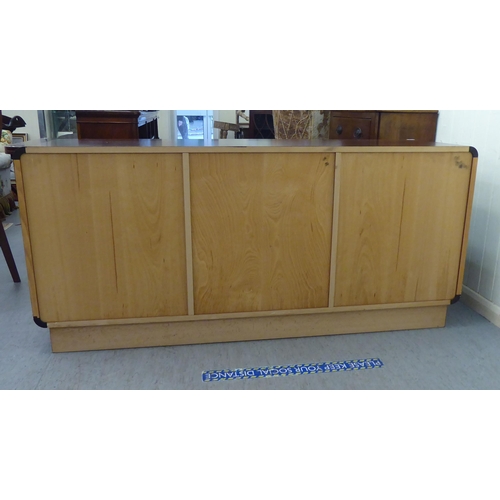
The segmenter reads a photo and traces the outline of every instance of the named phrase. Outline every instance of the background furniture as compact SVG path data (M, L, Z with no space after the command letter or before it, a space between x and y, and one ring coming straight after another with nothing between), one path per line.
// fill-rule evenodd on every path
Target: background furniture
M78 139L132 140L143 139L158 139L158 124L157 120L158 116L156 111L100 111L76 110L77 131Z
M2 207L0 207L0 247L6 260L11 275L14 282L21 282L19 275L11 250L2 222L5 218ZM7 188L10 192L10 170L11 156L3 152L5 146L1 145L0 148L0 186L9 186ZM0 123L2 126L4 122L1 110L0 111ZM12 120L6 120L6 125L9 129L9 124L12 124ZM3 192L0 188L0 196L3 196ZM19 119L16 123L20 124ZM5 179L1 178L6 175ZM10 134L12 132L8 130Z
M9 243L2 223L0 220L0 245L8 266L10 272L12 277L13 281L17 283L21 282L21 281Z
M239 131L235 133L235 138L248 138L249 132L249 119L250 121L249 115L245 114L245 110L236 110L236 123L239 127Z
M17 127L27 125L20 116L15 116L11 118L4 115L0 112L0 122L4 128L0 129L1 136L0 137L0 221L5 220L5 216L8 215L17 208L15 204L16 196L12 190L11 177L11 166L12 164L10 155L5 153L5 148L12 144L12 133Z
M122 146L117 142L95 147L72 139L34 143L14 156L33 313L38 323L49 325L53 351L64 351L230 341L438 327L445 324L447 308L461 293L477 158L476 150L467 146L389 144L263 140L207 141L201 146L164 141L143 146Z
M248 134L249 126L249 117L244 112L244 110L237 110L235 114L236 118L235 123L228 122L214 121L213 126L214 129L220 129L219 138L223 139L227 138L229 130L230 131L234 132L234 138L240 139L243 138L247 138Z
M273 110L272 114L273 118L274 133L275 139L300 139L304 140L321 139L329 139L329 129L330 111L320 111L306 110L302 111L296 110Z
M435 141L438 116L438 111L330 111L329 126L329 138L345 140L358 139L372 139L400 141L409 140L431 142ZM275 138L275 129L273 119L273 110L250 111L250 121L249 134L250 138Z
M273 121L272 110L249 110L250 117L248 134L248 138L253 139L275 139L274 130L274 126Z
M0 246L14 282L21 282L19 275L2 222L6 219L6 215L10 214L15 207L13 194L11 190L10 175L11 155L1 152L0 153Z
M438 115L438 111L330 111L330 139L372 139L398 141L411 140L427 142L435 142Z
M10 214L15 208L15 196L12 190L11 179L11 159L10 155L2 152L0 152L0 221L5 220L5 216Z
M235 133L235 137L238 138L238 136L241 130L239 125L227 122L214 121L213 127L214 129L218 129L220 130L219 134L219 138L223 139L227 138L228 132L228 131L232 131Z
M48 116L50 123L49 128L50 132L49 137L54 138L58 138L69 135L69 136L77 134L76 111L72 110L50 110Z

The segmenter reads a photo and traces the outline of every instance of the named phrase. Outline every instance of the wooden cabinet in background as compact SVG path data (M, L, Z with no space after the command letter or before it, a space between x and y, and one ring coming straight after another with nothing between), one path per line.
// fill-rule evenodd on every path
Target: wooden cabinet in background
M342 111L330 111L330 139L376 139L378 134L379 118L379 113L366 111L362 112Z
M78 139L130 140L145 139L158 139L157 111L113 111L91 110L77 110L76 114Z
M416 110L410 111L388 110L331 110L330 114L329 139L350 140L354 139L365 140L376 140L399 141L413 140L421 142L434 142L436 137L438 111L424 111ZM249 131L245 138L264 139L274 138L274 128L272 111L250 110L250 118Z
M355 139L373 139L393 141L400 141L413 140L421 142L435 142L438 116L438 111L330 111L330 139L350 140Z
M413 140L427 142L434 142L436 137L438 111L425 111L391 112L385 111L380 113L378 138L382 140L392 140L396 141L407 140Z
M272 110L250 110L249 114L250 116L249 127L246 138L261 139L275 139Z

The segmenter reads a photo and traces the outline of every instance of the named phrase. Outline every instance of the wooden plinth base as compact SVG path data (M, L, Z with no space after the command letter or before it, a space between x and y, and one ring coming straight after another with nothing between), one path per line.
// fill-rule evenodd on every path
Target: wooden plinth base
M53 352L63 352L194 344L288 338L385 331L442 327L445 325L447 305L416 307L382 310L370 310L267 317L236 318L157 323L123 324L100 326L86 326L58 327L56 323L51 325L50 333Z

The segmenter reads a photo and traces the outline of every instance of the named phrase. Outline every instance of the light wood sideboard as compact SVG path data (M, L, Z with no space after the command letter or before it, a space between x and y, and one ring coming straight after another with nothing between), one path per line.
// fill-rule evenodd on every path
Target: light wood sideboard
M447 308L461 292L478 152L468 146L371 142L243 140L168 143L160 140L107 142L63 139L29 144L10 152L14 156L33 315L38 325L49 327L53 352L236 341L440 327L445 325Z

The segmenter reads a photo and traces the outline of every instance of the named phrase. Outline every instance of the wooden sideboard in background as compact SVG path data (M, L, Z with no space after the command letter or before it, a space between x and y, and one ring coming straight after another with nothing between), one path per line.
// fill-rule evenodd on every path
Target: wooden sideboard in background
M409 140L428 142L434 142L436 137L438 111L418 110L409 111L389 110L350 110L339 111L331 110L330 115L330 131L329 138L346 140L355 139L372 139L396 141ZM263 111L261 110L255 111L250 110L250 116L249 137L244 138L274 138L272 110Z
M396 141L409 140L428 142L434 142L436 137L438 111L330 111L330 139L372 139Z
M77 110L76 113L78 139L85 139L126 140L145 139L158 139L158 134L157 111L114 111L92 110Z

